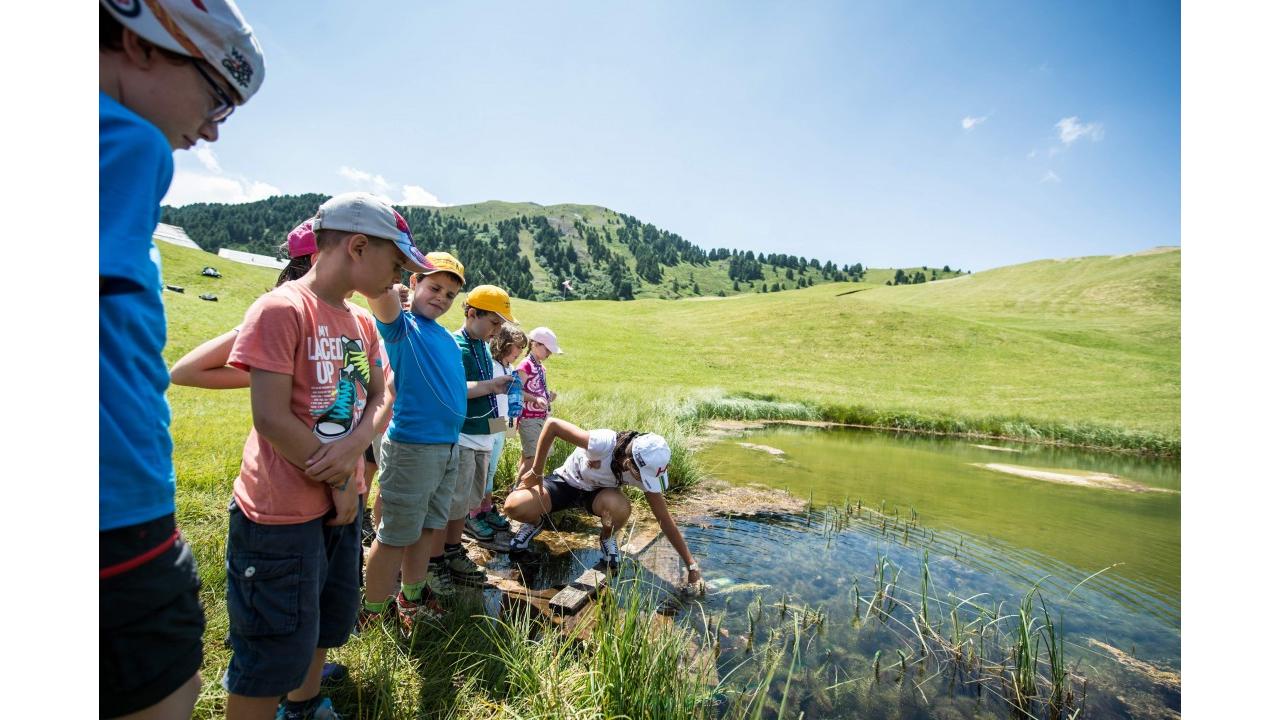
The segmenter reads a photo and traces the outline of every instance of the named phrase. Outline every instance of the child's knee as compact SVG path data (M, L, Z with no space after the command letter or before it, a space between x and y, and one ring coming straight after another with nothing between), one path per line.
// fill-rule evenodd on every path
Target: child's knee
M509 495L503 506L504 513L510 518L525 523L535 522L542 513L538 499L532 490L522 489L513 492Z

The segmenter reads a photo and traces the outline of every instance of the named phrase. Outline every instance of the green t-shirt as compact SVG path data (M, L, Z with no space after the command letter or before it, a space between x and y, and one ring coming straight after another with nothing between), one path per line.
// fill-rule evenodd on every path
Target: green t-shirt
M487 344L483 341L468 337L463 327L453 334L462 357L466 381L471 382L489 379L492 375L492 360ZM489 435L488 417L498 417L495 408L496 397L491 394L467 399L466 417L460 433L472 435ZM482 374L481 367L487 368L488 372ZM477 365L477 358L483 365Z

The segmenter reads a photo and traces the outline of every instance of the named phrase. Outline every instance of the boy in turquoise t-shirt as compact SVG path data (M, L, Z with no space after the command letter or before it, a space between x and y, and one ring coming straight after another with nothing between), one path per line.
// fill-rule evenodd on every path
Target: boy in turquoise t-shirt
M189 717L198 693L204 619L198 598L199 580L191 550L176 529L170 412L164 395L169 377L162 355L166 337L159 255L151 239L173 174L172 150L191 148L198 140L217 141L219 125L259 89L265 64L261 47L231 0L206 0L202 3L154 0L143 2L101 2L99 22L99 386L99 654L99 711L104 718L140 713L155 717Z

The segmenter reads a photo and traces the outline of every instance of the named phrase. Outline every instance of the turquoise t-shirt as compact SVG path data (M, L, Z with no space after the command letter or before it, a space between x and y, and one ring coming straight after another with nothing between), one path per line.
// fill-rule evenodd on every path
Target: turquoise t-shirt
M174 512L175 479L169 430L170 410L164 394L170 378L162 355L166 334L159 253L151 239L160 217L160 203L169 188L173 173L172 151L161 130L100 91L99 262L99 529L103 531L146 522Z
M435 321L404 311L392 324L377 322L377 328L384 342L384 350L394 374L395 396L392 419L387 431L387 436L398 442L425 444L457 443L466 409L466 383L460 351L451 334Z

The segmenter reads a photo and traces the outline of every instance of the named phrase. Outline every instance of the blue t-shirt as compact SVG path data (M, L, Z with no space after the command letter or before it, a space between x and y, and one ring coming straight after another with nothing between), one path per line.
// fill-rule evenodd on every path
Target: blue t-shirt
M384 344L384 350L394 374L395 400L387 436L398 442L428 444L457 442L466 410L466 382L460 351L452 335L435 321L404 311L392 324L376 323Z
M168 189L173 175L172 149L158 128L100 91L99 260L100 289L99 308L99 531L142 523L174 512L175 479L169 430L170 410L164 394L170 378L162 354L166 336L159 254L152 240L160 215L160 202Z

